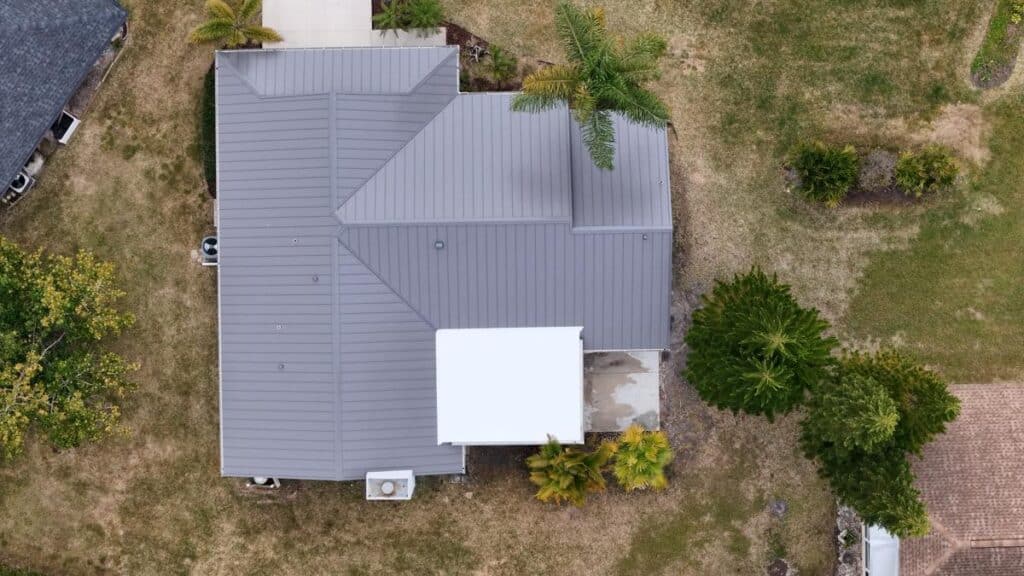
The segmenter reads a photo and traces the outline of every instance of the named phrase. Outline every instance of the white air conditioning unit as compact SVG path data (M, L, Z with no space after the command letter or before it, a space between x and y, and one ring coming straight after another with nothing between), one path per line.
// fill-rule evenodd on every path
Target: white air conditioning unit
M81 122L78 118L65 109L51 127L54 138L61 144L67 144L70 139L77 129Z
M415 487L415 477L412 470L395 470L391 471L370 472L366 473L366 500L411 500Z
M23 171L20 171L9 185L7 189L0 194L0 204L9 206L14 204L22 198L32 187L35 183L35 179L30 176Z

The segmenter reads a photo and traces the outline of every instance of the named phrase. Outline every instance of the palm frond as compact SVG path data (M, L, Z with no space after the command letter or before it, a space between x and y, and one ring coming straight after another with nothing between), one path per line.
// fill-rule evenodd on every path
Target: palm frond
M273 29L265 26L249 26L242 28L242 32L249 41L260 42L279 42L283 40L283 37Z
M527 94L539 95L562 100L569 100L577 89L580 82L578 70L570 66L551 66L537 71L525 78L523 85L523 92Z
M570 104L575 114L577 121L583 124L589 121L590 117L595 111L597 107L597 100L589 90L586 85L581 83L570 98Z
M566 1L557 3L555 10L555 23L557 33L563 44L570 62L580 64L586 63L607 52L609 45L601 23L601 17L594 13L585 11Z
M239 14L238 18L241 23L247 23L261 11L262 0L243 0L243 1L239 10Z
M208 13L212 18L219 19L224 19L234 21L236 17L234 11L228 3L223 0L207 0L205 7Z
M615 132L611 115L608 111L600 110L592 113L586 121L580 123L583 141L589 152L592 160L599 169L614 170Z
M201 43L225 41L231 37L234 33L235 29L233 21L220 18L214 18L198 26L191 31L189 38L192 43Z
M667 125L669 115L667 107L658 97L648 90L635 86L627 86L610 84L602 87L601 98L607 100L612 104L611 108L620 112L633 122L643 125L654 127L663 127Z
M660 78L660 70L657 63L667 50L667 42L659 36L652 34L644 34L637 37L631 42L625 46L616 62L617 71L633 82L640 83Z
M546 111L554 108L565 103L560 99L537 94L519 93L513 97L510 107L512 111L519 112L536 113Z
M247 44L248 39L245 35L241 29L235 28L231 35L229 37L226 43L227 47L231 48L235 48Z

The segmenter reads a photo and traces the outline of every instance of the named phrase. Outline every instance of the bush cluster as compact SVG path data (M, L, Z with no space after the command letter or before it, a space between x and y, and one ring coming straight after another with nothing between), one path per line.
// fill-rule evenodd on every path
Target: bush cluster
M867 155L865 169L860 169L861 161L855 148L851 144L841 148L816 142L799 143L790 153L787 162L798 178L798 188L810 200L824 203L827 207L837 207L855 185L867 190L886 188L889 182L894 182L904 194L917 198L951 188L958 174L958 168L950 152L941 146L929 145L918 151L903 151L893 167L886 159L892 155L882 151L873 151Z
M931 145L918 152L902 152L895 167L895 178L897 183L906 194L918 198L925 194L936 193L952 186L958 173L958 169L950 154L942 147Z
M836 360L830 353L839 342L824 335L829 326L815 310L801 308L789 293L789 288L756 268L728 283L719 283L695 314L686 341L690 349L686 376L706 402L719 407L752 414L774 415L805 405L805 416L801 424L801 445L807 457L818 462L820 474L828 480L839 499L854 508L866 522L882 526L899 537L927 533L928 517L914 485L908 454L919 454L924 445L943 431L959 412L959 404L940 377L902 353L887 349L872 355L850 352Z
M584 505L588 493L602 491L606 486L604 474L606 468L611 462L614 477L626 491L649 489L660 490L667 486L664 469L675 458L666 435L660 431L649 431L638 425L634 424L621 434L616 442L602 442L596 450L588 451L573 447L564 447L553 437L537 453L527 458L527 466L530 471L530 481L539 487L536 497L541 501L559 504L566 502L579 506Z

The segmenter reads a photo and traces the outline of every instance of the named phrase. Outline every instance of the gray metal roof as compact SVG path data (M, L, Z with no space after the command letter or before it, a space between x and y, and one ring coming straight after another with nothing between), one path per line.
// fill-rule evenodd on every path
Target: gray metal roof
M3 0L0 4L0 186L5 188L27 161L38 144L126 18L124 10L111 0Z
M462 472L462 449L437 445L434 334L439 327L582 326L587 350L667 347L672 240L665 132L619 123L618 170L608 175L593 168L564 108L537 115L511 113L508 94L459 95L456 47L222 52L217 56L222 425L222 474L317 479L358 479L371 470L411 468L418 474Z

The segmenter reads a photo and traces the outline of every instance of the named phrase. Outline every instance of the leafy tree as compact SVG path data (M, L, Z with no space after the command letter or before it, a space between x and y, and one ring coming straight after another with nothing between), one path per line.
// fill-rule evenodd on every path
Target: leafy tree
M516 57L497 45L492 44L489 49L490 55L489 67L491 76L498 85L502 86L515 77L518 70L518 61Z
M668 484L663 470L672 461L674 456L666 435L661 431L647 431L639 425L635 424L626 429L618 439L614 457L613 472L619 484L628 491L651 488L657 490L664 489Z
M828 480L838 497L856 510L869 523L880 525L898 536L922 535L928 531L927 513L913 484L914 480L907 454L919 454L924 445L945 430L945 425L955 419L959 412L959 401L949 393L944 382L934 373L922 367L909 357L892 350L884 350L874 355L853 352L846 355L836 367L832 376L814 389L801 430L801 444L807 456L818 461L820 474Z
M710 295L703 296L703 307L693 314L693 324L686 337L689 350L686 375L705 401L720 408L765 415L771 420L776 413L785 413L803 402L806 390L827 375L827 368L832 364L831 351L839 343L835 338L823 336L829 326L816 310L801 308L790 293L789 286L779 283L775 276L768 276L757 267L746 274L735 276L730 283L718 282Z
M827 146L819 142L805 142L797 145L790 154L789 163L799 178L799 188L809 200L822 202L831 208L837 206L845 197L857 180L859 161L856 151L851 145L841 148Z
M667 45L664 39L652 34L642 34L626 44L608 34L603 9L581 9L566 1L560 1L555 8L556 30L565 50L568 64L551 66L537 71L524 80L523 91L513 99L512 110L528 112L539 112L567 103L582 130L583 139L596 166L609 170L614 168L614 130L612 112L619 112L632 122L655 127L666 127L669 115L667 107L654 93L643 87L645 83L659 77L658 61L665 53Z
M588 493L605 490L603 471L614 452L614 446L606 442L590 453L571 447L563 447L554 437L549 437L549 442L540 448L539 453L528 457L526 462L529 469L531 482L540 487L535 497L544 502L554 501L557 505L567 501L577 506L583 506Z
M958 171L956 164L948 151L940 146L931 145L918 152L902 152L895 166L895 180L907 195L912 195L918 198L927 193L935 193L951 187L955 181Z
M132 316L116 311L115 304L125 294L115 286L113 265L99 262L89 253L81 252L75 257L45 257L40 253L28 254L0 236L0 456L8 460L22 452L26 431L34 426L60 448L72 447L108 434L116 428L120 415L116 402L135 387L126 379L134 367L115 354L101 351L99 346L107 336L117 334L132 323Z
M284 39L272 28L252 23L261 10L262 0L242 0L237 10L223 0L207 0L205 5L208 17L207 21L193 29L189 36L192 43L217 43L229 48L233 48L265 42L279 42Z

